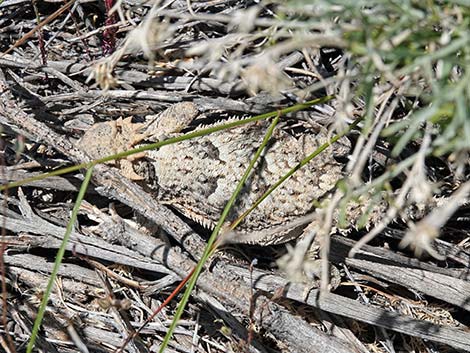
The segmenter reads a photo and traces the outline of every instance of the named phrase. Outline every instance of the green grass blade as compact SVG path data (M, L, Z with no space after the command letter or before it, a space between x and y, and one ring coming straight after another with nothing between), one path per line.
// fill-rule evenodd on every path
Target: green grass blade
M167 145L202 136L254 122L274 117L279 114L283 115L305 109L315 105L325 103L333 98L333 96L327 96L303 103L294 105L280 110L259 115L246 119L231 122L226 124L214 126L206 129L199 130L186 134L143 146L119 153L94 160L90 162L76 165L64 168L6 184L0 185L0 191L4 190L7 188L12 188L43 179L48 177L61 175L83 169L87 169L97 164L104 163L129 156L137 153L160 148L161 147Z
M349 133L355 126L357 126L362 119L357 119L354 123L349 126L346 130L334 136L328 141L319 147L295 166L291 169L274 184L247 210L234 222L232 224L230 228L233 229L267 197L278 187L298 170L307 164L326 149L332 144L336 142L342 137Z
M165 337L160 348L159 352L163 353L169 342L180 318L187 304L188 300L206 261L213 251L213 246L229 212L233 205L238 195L242 189L254 166L268 142L280 117L280 111L268 129L266 134L261 144L256 153L238 184L230 199L227 203L218 222L211 235L200 261L199 261L193 274L187 285L186 289L176 311L175 316Z
M71 217L66 229L62 243L57 253L53 269L47 285L46 290L43 295L43 298L39 308L37 316L34 323L30 339L28 343L26 353L32 353L34 346L45 312L47 305L58 271L63 259L66 247L73 229L81 203L83 199L92 176L93 166L91 166L87 171L83 182L80 189L72 212Z

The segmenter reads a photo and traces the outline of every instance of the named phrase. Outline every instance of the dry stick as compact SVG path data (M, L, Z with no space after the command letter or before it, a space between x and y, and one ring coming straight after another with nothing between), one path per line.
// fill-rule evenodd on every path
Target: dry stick
M361 134L359 138L350 163L348 163L347 170L351 172L351 179L354 185L360 182L360 176L371 153L375 145L380 134L388 119L392 114L398 102L398 98L394 99L390 104L390 109L384 115L384 110L387 106L387 104L393 93L395 93L395 89L390 89L386 94L386 96L379 109L376 116L376 125L370 135L366 138L365 134Z
M453 327L441 326L394 312L386 311L386 309L360 304L355 300L332 293L326 293L321 297L318 289L312 289L307 297L305 297L303 284L293 283L288 284L286 280L270 274L261 273L254 278L255 288L261 290L268 292L272 292L280 287L284 289L283 296L288 299L303 303L330 313L376 326L392 330L396 332L442 343L461 350L468 350L470 338L468 333ZM238 270L237 274L248 280L249 274L247 270L243 268L243 272Z
M57 134L57 136L50 131L41 129L33 123L34 126L29 128L37 133L33 135L38 139L43 139L56 146L59 150L70 149L73 151L73 155L74 159L79 160L84 158L81 152L77 150L65 140L61 139ZM295 106L287 108L281 110L282 113L286 113L299 110L310 105L314 102L317 103L322 102L326 100L331 99L331 97L326 97L323 99L317 100L304 104L299 104ZM9 91L6 85L0 81L0 93L6 94L4 91ZM273 116L273 113L268 113L261 116L255 117L253 121ZM26 118L22 118L20 119L14 119L15 122L21 124ZM11 109L20 111L20 108L13 104L13 107L7 106ZM176 231L172 228L168 230L170 233ZM53 138L58 140L53 141L51 135L53 135Z
M2 315L1 317L3 326L5 329L5 335L7 339L8 348L12 353L16 352L15 346L12 338L7 327L7 320L8 306L7 299L6 276L6 272L4 260L4 255L8 245L8 243L6 240L6 216L2 223L1 235L0 254L0 274L1 278L2 298ZM6 163L4 158L4 154L1 154L0 159L0 177L7 177L6 170ZM2 205L3 209L6 210L8 206L9 189L5 187L4 193L4 197ZM15 161L15 165L18 161L18 157L19 155L18 150L22 149L20 144L17 151ZM20 140L18 141L25 142Z
M249 267L250 279L250 295L249 318L249 328L248 335L246 343L246 347L250 346L254 338L254 329L255 321L254 316L256 308L255 306L256 304L256 300L254 291L253 272L254 267L256 264L256 259L251 262Z
M42 21L35 27L27 33L21 38L17 41L6 51L0 54L0 58L9 53L13 50L27 41L34 33L59 16L72 5L75 1L76 0L70 0L70 1L56 11L48 17Z
M388 117L393 113L397 100L392 101L386 115L382 114L384 111L390 98L395 91L395 89L391 89L386 94L377 114L378 120L374 129L368 139L367 143L362 133L361 135L350 162L348 163L347 170L351 171L351 175L350 179L355 186L360 181L360 173L364 168L366 161L372 150L386 122ZM327 237L322 249L322 275L321 288L324 289L327 287L327 279L329 274L328 267L327 258L329 251L330 243L330 239ZM340 198L336 198L338 191L333 198L339 202ZM333 202L332 202L330 211L333 212ZM364 145L366 146L362 149Z
M222 125L218 125L204 129L194 131L189 133L139 147L125 151L112 155L110 155L90 161L59 169L49 172L6 184L0 184L0 191L8 187L12 188L19 186L51 176L56 176L68 173L82 169L87 169L98 164L101 164L130 156L142 152L158 148L175 143L216 132L244 125L248 123L264 120L276 116L276 112L269 112L245 119L230 122ZM296 104L296 105L279 110L278 114L286 114L300 110L304 108L308 108L315 104L320 104L331 100L334 96L327 96L303 103ZM0 95L8 90L7 85L0 81ZM15 106L14 109L21 109ZM2 107L0 104L0 114Z
M440 234L440 230L456 211L459 208L468 201L468 195L470 192L470 181L467 181L458 188L447 200L443 205L435 208L425 217L416 224L411 224L404 237L400 243L400 247L413 246L417 256L420 256L423 250L433 257L441 261L445 260L445 256L441 256L436 250L432 248L431 244Z
M45 66L47 65L47 60L45 48L44 38L43 33L41 29L39 29L38 32L38 37L40 56L41 54L42 65ZM39 10L37 6L37 0L33 0L32 3L37 22L39 25L40 21L40 17ZM46 80L48 76L46 72L46 74Z
M66 246L72 233L77 217L80 205L84 197L92 175L93 167L92 165L87 171L84 180L80 189L69 221L62 242L55 259L54 266L40 305L37 314L26 350L27 353L32 353L36 339L38 335L42 320L46 311L47 304L56 278L66 250Z
M9 331L7 328L7 318L8 306L7 299L6 276L6 272L4 260L4 255L8 244L6 240L6 217L2 221L1 238L2 240L0 246L0 273L1 277L2 299L2 323L5 330L5 334L7 341L8 347L11 352L16 352L13 340L9 333ZM4 197L2 206L6 211L8 200L8 187L4 191ZM1 174L5 174L5 162L2 153L1 160Z
M386 227L396 216L400 208L402 208L406 202L406 198L413 185L415 176L419 173L419 168L423 168L419 162L420 158L422 161L426 155L427 155L431 141L429 136L426 136L417 154L415 155L417 159L413 166L410 174L401 188L399 193L394 200L394 204L389 207L385 215L381 221L355 244L353 248L349 251L349 256L352 257L359 251L361 247L371 241L386 228Z
M193 267L193 268L189 273L172 292L162 304L144 321L142 325L126 338L122 345L114 352L117 353L123 352L124 348L129 344L131 340L138 336L138 335L155 317L161 310L167 306L176 295L180 293L181 290L186 284L193 275L197 267ZM217 242L212 245L211 251L215 250L219 244Z
M119 353L123 352L125 347L129 344L131 340L138 336L139 333L154 319L157 314L171 302L176 295L180 293L181 290L192 276L196 268L195 266L191 271L180 283L165 300L143 323L142 325L131 334L127 336L123 343L114 353Z
M112 27L107 29L103 32L102 49L104 55L108 55L113 53L116 48L116 39L117 27ZM116 14L111 11L114 1L112 0L105 0L106 17L105 21L105 25L109 26L117 23L116 18L117 20Z

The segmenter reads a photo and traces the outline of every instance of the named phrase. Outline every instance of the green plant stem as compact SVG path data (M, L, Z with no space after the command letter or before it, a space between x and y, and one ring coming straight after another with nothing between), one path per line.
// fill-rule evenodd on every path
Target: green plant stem
M226 205L216 226L213 231L202 256L196 267L184 293L169 329L166 334L161 346L159 352L163 353L168 344L177 325L179 319L180 319L199 276L207 260L214 250L213 246L229 212L235 202L236 199L242 189L254 166L268 142L281 115L281 110L278 114L268 129L266 134L261 144L252 160Z
M275 111L259 115L246 119L231 122L223 125L219 125L204 129L199 130L186 134L143 146L119 153L94 160L93 161L72 166L53 171L6 184L0 185L0 192L6 188L12 188L43 179L48 177L61 175L83 169L87 169L97 164L104 163L129 156L137 153L160 148L160 147L190 139L203 136L212 133L236 127L250 123L274 117L279 114L283 115L305 109L317 104L321 104L331 100L334 96L325 96L320 98Z
M84 180L81 186L69 221L60 247L57 253L53 269L51 274L39 308L37 316L34 323L30 339L28 343L26 352L31 353L33 349L44 315L47 305L58 271L63 259L67 245L75 223L81 203L83 199L92 176L93 166L90 166L87 170Z
M346 130L336 135L316 149L316 150L306 157L295 166L291 169L274 184L247 210L240 216L231 224L230 229L233 229L240 224L241 221L250 213L265 199L278 187L298 170L304 166L334 143L351 131L355 126L357 126L362 119L357 119Z

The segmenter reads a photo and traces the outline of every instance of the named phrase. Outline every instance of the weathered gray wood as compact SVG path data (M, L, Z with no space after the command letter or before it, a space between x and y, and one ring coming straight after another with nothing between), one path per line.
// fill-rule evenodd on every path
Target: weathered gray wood
M271 304L268 304L263 315L263 320L270 331L277 336L285 336L284 332L288 331L292 334L283 341L289 352L307 353L316 352L345 353L353 351L353 347L333 336L325 333L317 329L314 336L310 334L312 330L310 326L307 322L289 314L287 310ZM290 329L295 326L295 330Z
M298 284L288 283L285 279L269 274L257 273L253 275L254 288L271 293L282 291L282 295L287 298L304 303L331 313L349 318L409 335L423 338L442 343L461 350L470 351L470 335L467 331L452 327L439 326L430 322L419 320L377 307L362 304L356 300L351 299L332 293L325 293L321 296L319 290L315 289L308 292L307 298L305 298L306 288L305 284ZM249 280L249 273L245 270L232 268L236 273L245 276L245 280Z
M346 264L351 267L368 273L374 276L385 280L389 282L401 285L408 289L412 289L454 305L459 306L468 311L470 311L469 295L470 291L470 282L421 269L407 268L402 265L395 265L381 264L376 261L370 261L355 259L347 259Z
M9 267L10 272L12 267L16 267L17 269L21 269L32 271L37 271L39 268L43 274L52 273L53 263L48 261L43 257L37 256L30 254L17 254L13 255L8 255L4 256L4 264ZM99 286L100 284L95 272L78 265L67 263L61 266L58 273L59 276L64 277L71 278L77 281L77 284L87 284L91 286ZM21 271L17 272L21 274Z
M389 249L365 245L362 249L362 251L356 254L355 258L369 260L373 259L382 263L389 264L399 264L405 267L421 269L460 279L470 280L470 273L464 268L446 268L411 257L398 253ZM331 239L332 245L330 256L331 261L338 264L346 261L350 249L355 245L355 241L346 237L335 235L333 235ZM466 252L462 249L461 253L464 257Z
M345 263L352 268L366 273L391 283L399 284L408 289L413 289L451 304L459 306L468 311L470 310L470 303L468 302L470 290L469 274L467 270L449 269L441 268L435 265L422 262L417 259L411 258L395 253L390 250L377 248L370 246L365 246L357 253L355 258L350 258L346 257L349 251L354 245L354 241L340 236L334 236L332 239L332 244L331 258L334 263Z
M318 57L320 46L340 48L346 44L344 39L325 34L323 22L308 23L307 37L315 40L288 53L272 53L270 59L258 50L260 40L291 38L291 32L304 31L307 26L301 21L287 21L272 17L273 5L262 6L253 23L268 35L237 30L237 14L253 2L234 0L193 1L165 1L153 8L163 21L155 43L149 43L156 58L151 64L139 56L123 56L111 71L119 83L105 92L86 79L92 72L94 63L104 58L101 40L104 28L88 14L83 4L97 0L79 0L67 13L44 27L46 65L42 63L39 32L10 54L0 57L0 122L7 146L2 155L7 162L13 161L12 150L16 133L26 136L27 146L19 161L28 163L39 155L42 163L33 169L50 170L51 166L85 162L90 159L72 143L81 133L69 124L86 112L90 120L99 121L131 116L136 120L182 100L196 103L200 111L211 117L220 111L238 115L263 113L284 105L312 98L317 92L337 94L340 99L330 106L317 107L288 117L326 126L338 125L340 115L361 115L365 104L346 104L357 73L348 69L347 54L323 65L322 60L330 60L331 56ZM207 241L170 209L157 203L143 188L121 176L114 167L104 165L95 167L94 190L90 189L80 211L79 226L75 229L49 305L38 345L46 352L77 352L78 348L65 334L72 326L91 352L110 352L120 345L131 329L139 327L143 320L194 267ZM255 269L251 280L245 265L228 267L223 257L206 266L191 297L191 305L167 352L203 351L203 344L191 343L196 316L188 316L199 303L203 313L212 312L234 331L226 340L234 351L267 352L262 337L256 337L252 348L242 344L251 334L247 326L253 293L259 296L253 309L256 322L278 346L268 349L295 352L327 352L366 351L350 329L323 333L289 306L268 301L287 285L276 270L268 275ZM26 343L42 292L50 274L55 251L60 245L65 228L53 223L66 224L69 205L80 185L80 179L65 176L25 184L29 201L14 189L2 201L0 224L5 223L8 247L3 256L7 271L9 323L16 343ZM419 293L434 307L433 297L452 305L460 314L468 308L470 254L460 246L436 240L436 249L449 257L448 268L430 261L413 259L386 248L365 245L353 260L346 256L354 242L342 237L334 236L329 259L354 273L348 280L369 281L385 292L394 284ZM468 334L462 330L430 324L335 294L328 294L318 299L316 289L307 297L303 285L288 285L283 296L314 307L325 326L348 324L350 319L371 324L367 330L381 332L375 337L379 342L386 327L392 337L401 337L396 332L413 335L463 349L468 346ZM38 24L28 3L22 0L4 0L0 8L0 41L8 46ZM270 60L291 81L275 93L247 90L243 73L256 59L257 54L269 64ZM122 45L125 32L142 23L143 17L153 5L134 0L119 4L126 16L125 22L107 28L119 28L118 47ZM143 330L152 352L157 350L174 309L172 302L157 318L163 322L152 322ZM133 321L127 322L124 314L111 307L113 316L94 302L114 296L131 300ZM213 40L215 51L223 49L219 58L206 57L206 53L190 54L187 50L203 43L206 39ZM0 173L1 183L35 175L25 168L14 173ZM58 219L46 197L56 196L56 190L63 219ZM49 14L47 5L38 10L41 19ZM110 276L97 282L96 272ZM228 72L220 71L223 62L229 63ZM356 294L347 287L340 289L348 295ZM404 233L399 231L391 236L400 240ZM116 286L103 292L103 283ZM133 353L140 350L134 341ZM117 200L116 208L107 205ZM172 240L159 239L168 234ZM38 142L30 150L31 141ZM107 14L96 12L103 19ZM463 268L449 268L460 264Z
M65 191L78 191L78 190L82 181L78 180L69 179L64 177L48 177L48 178L35 181L29 182L24 185L48 189L58 190ZM36 172L29 172L25 170L19 170L9 171L7 168L7 174L5 178L4 175L0 176L0 182L3 183L12 182L22 180L43 174Z

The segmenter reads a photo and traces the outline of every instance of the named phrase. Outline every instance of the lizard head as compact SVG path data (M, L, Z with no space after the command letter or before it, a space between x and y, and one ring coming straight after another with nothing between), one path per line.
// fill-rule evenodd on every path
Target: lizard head
M132 123L131 118L124 119L120 118L114 121L103 122L95 124L89 129L85 133L77 143L79 147L93 159L97 159L109 156L132 149L137 144L145 139L147 135L142 133L143 124L137 123ZM124 176L132 180L143 180L140 176L133 171L131 162L139 158L145 157L143 153L137 153L119 161L111 161L110 163L119 165Z

